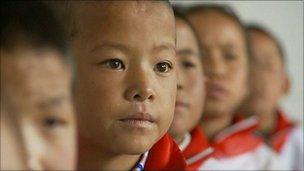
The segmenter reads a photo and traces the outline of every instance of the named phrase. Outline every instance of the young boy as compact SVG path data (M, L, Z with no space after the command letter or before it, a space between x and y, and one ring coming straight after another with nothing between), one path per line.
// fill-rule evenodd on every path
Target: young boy
M286 115L279 109L278 104L281 97L288 93L289 87L289 78L286 70L284 53L280 43L272 34L260 26L258 25L249 25L247 28L252 53L251 60L252 60L250 68L250 94L242 104L240 111L247 114L258 116L259 122L259 127L258 129L260 134L271 148L277 152L281 160L281 164L285 164L285 169L292 170L303 170L303 129L288 119Z
M203 70L201 62L201 56L199 43L195 33L185 16L176 9L175 10L175 16L177 39L177 48L176 46L178 76L177 97L174 118L169 131L172 136L179 145L186 159L187 165L187 170L202 170L204 164L209 158L212 152L207 140L201 128L198 124L202 113L205 95L205 91Z
M1 101L5 99L5 113L16 116L17 121L20 127L21 133L23 139L26 156L25 157L28 170L70 170L75 168L75 120L72 106L71 95L71 65L67 53L66 44L61 31L60 26L53 16L50 10L44 4L37 2L1 2ZM9 156L0 156L4 158Z
M191 8L188 12L188 16L198 34L202 50L202 60L204 69L207 79L206 85L207 93L201 124L214 150L213 156L219 161L214 165L209 166L209 170L222 170L226 169L239 170L251 170L268 169L270 164L270 158L273 156L271 152L263 143L262 139L253 134L256 126L256 120L251 118L238 122L234 120L234 114L238 106L245 97L247 93L249 59L246 39L245 30L239 19L232 11L221 6L213 5L206 5Z
M178 147L166 133L173 119L176 91L175 25L173 12L168 2L164 1L100 1L98 2L69 2L65 11L71 13L64 16L70 16L72 21L65 23L72 23L67 28L71 33L72 52L75 56L77 69L74 93L79 127L79 158L78 169L83 170L91 169L98 170L129 170L133 169L140 170L170 170L183 169L185 164Z

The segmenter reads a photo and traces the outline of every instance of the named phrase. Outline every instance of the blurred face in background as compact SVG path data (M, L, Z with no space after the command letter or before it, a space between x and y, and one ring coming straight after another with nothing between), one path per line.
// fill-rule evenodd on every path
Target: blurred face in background
M183 19L176 18L177 47L177 57L178 79L177 99L176 101L174 119L171 125L170 130L170 134L176 139L178 143L182 140L185 134L193 129L199 121L202 112L205 95L205 90L203 70L200 55L198 42L192 29Z
M71 72L69 67L64 62L57 51L50 49L41 49L37 50L26 46L17 47L15 51L5 51L1 49L1 85L6 91L9 98L8 111L16 116L19 121L26 150L26 158L29 169L40 170L65 170L74 168L75 161L75 123L70 91L71 81Z
M73 38L72 50L76 57L77 69L75 96L76 106L79 123L80 139L97 147L104 153L119 155L124 154L141 154L149 149L166 133L173 118L176 92L175 24L173 14L165 3L161 2L147 1L137 2L133 1L115 2L104 2L84 3L74 9L75 15L80 26L78 34Z
M247 91L248 60L244 36L241 27L231 18L221 13L214 10L210 10L205 12L197 12L189 15L189 19L193 23L194 27L198 33L202 46L202 59L204 71L207 78L207 82L206 86L207 92L204 109L204 117L214 116L232 113L240 103L246 95Z
M252 53L252 62L250 68L250 94L242 107L245 112L256 114L270 113L275 111L280 98L288 91L289 86L289 82L288 77L285 71L284 64L282 60L281 55L275 41L268 36L261 32L254 30L250 30L250 42Z

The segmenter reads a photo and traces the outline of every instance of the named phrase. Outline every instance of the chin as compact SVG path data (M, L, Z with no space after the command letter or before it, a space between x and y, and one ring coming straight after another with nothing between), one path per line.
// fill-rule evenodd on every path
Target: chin
M121 141L121 143L119 149L122 149L119 151L121 151L125 154L133 155L137 155L145 153L147 151L149 151L156 142L157 141L153 141L150 137L150 139L146 137L133 137L135 138L130 137L128 138L130 139Z

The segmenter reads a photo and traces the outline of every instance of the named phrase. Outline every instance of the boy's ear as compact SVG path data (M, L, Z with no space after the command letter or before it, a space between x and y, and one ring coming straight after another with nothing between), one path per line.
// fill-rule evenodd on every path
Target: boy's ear
M290 78L287 73L284 73L282 89L283 95L285 95L285 96L289 93L291 86L291 82Z

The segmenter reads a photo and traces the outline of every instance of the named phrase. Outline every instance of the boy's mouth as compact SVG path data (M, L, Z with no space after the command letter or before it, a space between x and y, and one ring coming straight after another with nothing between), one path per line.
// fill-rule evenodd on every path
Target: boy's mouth
M190 107L191 106L187 103L181 100L176 100L175 107L175 113L179 113L189 109Z
M227 89L223 86L219 84L213 83L211 83L207 85L207 97L214 99L221 100L219 99L224 99L227 95L228 94Z
M133 121L131 120L136 121L145 121L150 122L152 123L156 121L154 119L150 114L146 113L137 113L129 115L122 119L119 120L122 121Z
M126 118L119 119L125 126L134 128L146 128L150 127L155 123L155 119L150 114L146 113L134 113L136 114L131 114L125 117Z

